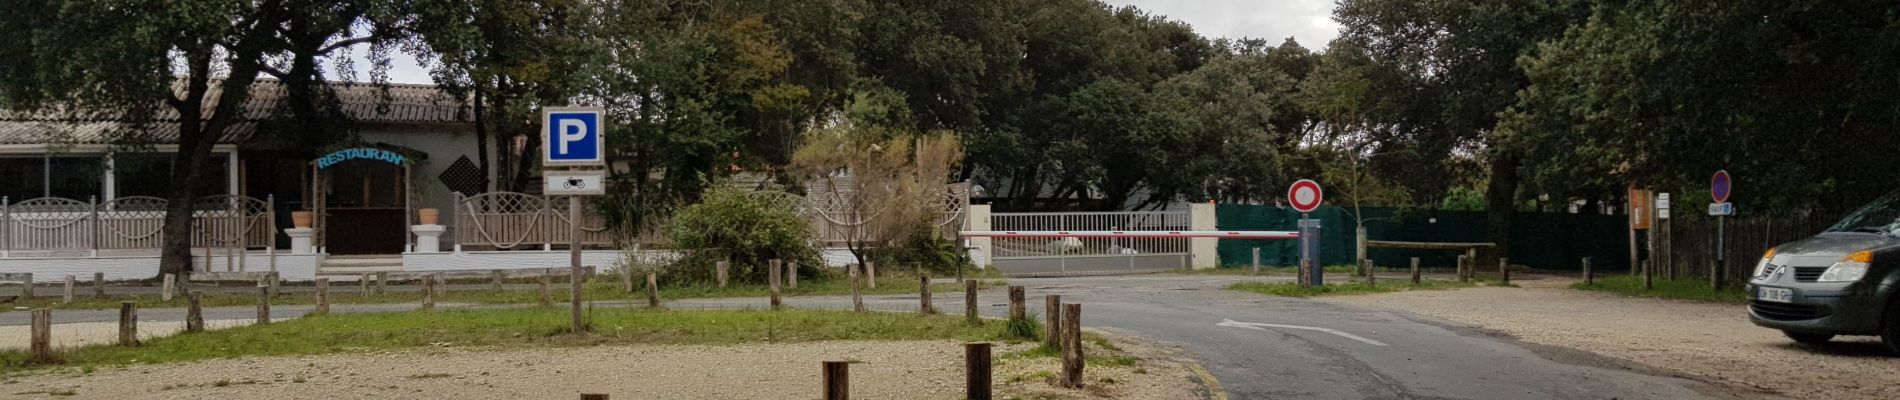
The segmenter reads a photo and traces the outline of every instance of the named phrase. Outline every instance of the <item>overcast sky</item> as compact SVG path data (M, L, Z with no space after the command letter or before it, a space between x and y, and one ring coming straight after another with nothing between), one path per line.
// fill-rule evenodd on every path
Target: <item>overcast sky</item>
M1295 37L1306 49L1321 50L1337 35L1338 25L1330 18L1335 0L1102 0L1111 5L1117 7L1130 5L1192 25L1197 32L1211 38L1264 38L1275 44L1286 37ZM398 83L432 83L425 70L410 56L397 52L392 60L391 81ZM360 56L367 46L358 46L358 64L362 70L368 64ZM368 80L367 74L359 74L354 80L363 81Z

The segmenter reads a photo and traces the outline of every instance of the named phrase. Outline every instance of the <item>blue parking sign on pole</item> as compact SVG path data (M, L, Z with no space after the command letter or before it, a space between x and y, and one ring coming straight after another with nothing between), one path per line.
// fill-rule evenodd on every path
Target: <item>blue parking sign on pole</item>
M543 136L544 166L601 166L605 164L602 118L604 113L604 109L593 107L549 107L544 109L542 122L544 129Z

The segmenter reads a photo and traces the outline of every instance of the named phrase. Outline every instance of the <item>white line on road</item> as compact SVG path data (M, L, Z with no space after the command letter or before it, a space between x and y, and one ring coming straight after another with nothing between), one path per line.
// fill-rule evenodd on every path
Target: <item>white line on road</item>
M1268 330L1265 328L1277 328L1316 331L1328 333L1375 346L1390 346L1382 342L1341 331L1329 328L1305 326L1247 322L1240 322L1229 319L1224 319L1215 325L1217 326L1242 328L1260 330Z

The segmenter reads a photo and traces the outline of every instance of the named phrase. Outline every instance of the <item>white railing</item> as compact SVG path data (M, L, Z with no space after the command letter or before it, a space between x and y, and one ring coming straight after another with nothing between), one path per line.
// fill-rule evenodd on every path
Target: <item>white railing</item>
M514 192L495 192L466 197L459 195L454 212L455 230L455 242L458 246L498 250L550 248L554 246L568 246L572 240L567 201L556 201L551 197ZM607 226L606 219L595 210L583 209L580 217L582 246L602 247L615 245L614 232Z
M995 213L991 215L991 231L1187 231L1190 227L1189 213L1185 211L1157 211L1153 212L1059 212ZM1020 237L998 236L993 239L994 258L1064 256L1161 254L1182 255L1189 253L1189 239L1185 237L1119 237L1111 235L1071 235L1062 237Z
M0 257L84 251L96 256L103 250L157 250L164 244L162 231L168 202L161 198L136 196L103 202L51 197L36 198L15 203L6 198L0 198ZM269 252L274 251L276 226L271 201L238 195L215 195L201 198L193 202L192 248L236 250L262 248Z

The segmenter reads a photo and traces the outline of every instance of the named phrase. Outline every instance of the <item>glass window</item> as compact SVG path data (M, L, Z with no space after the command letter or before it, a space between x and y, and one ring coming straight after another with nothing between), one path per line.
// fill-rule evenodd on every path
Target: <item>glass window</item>
M116 193L117 197L144 196L168 198L173 185L170 177L173 158L173 154L141 153L115 154L113 170L115 175ZM221 153L212 155L207 161L205 179L197 183L196 192L199 196L222 194L228 194L228 178L227 155Z
M48 166L47 185L50 196L86 201L97 196L97 201L107 201L103 197L103 176L104 168L103 159L97 156L85 157L53 156L46 160Z
M5 196L15 203L45 196L45 188L44 181L45 175L45 159L39 156L21 157L12 157L0 156L0 196Z

